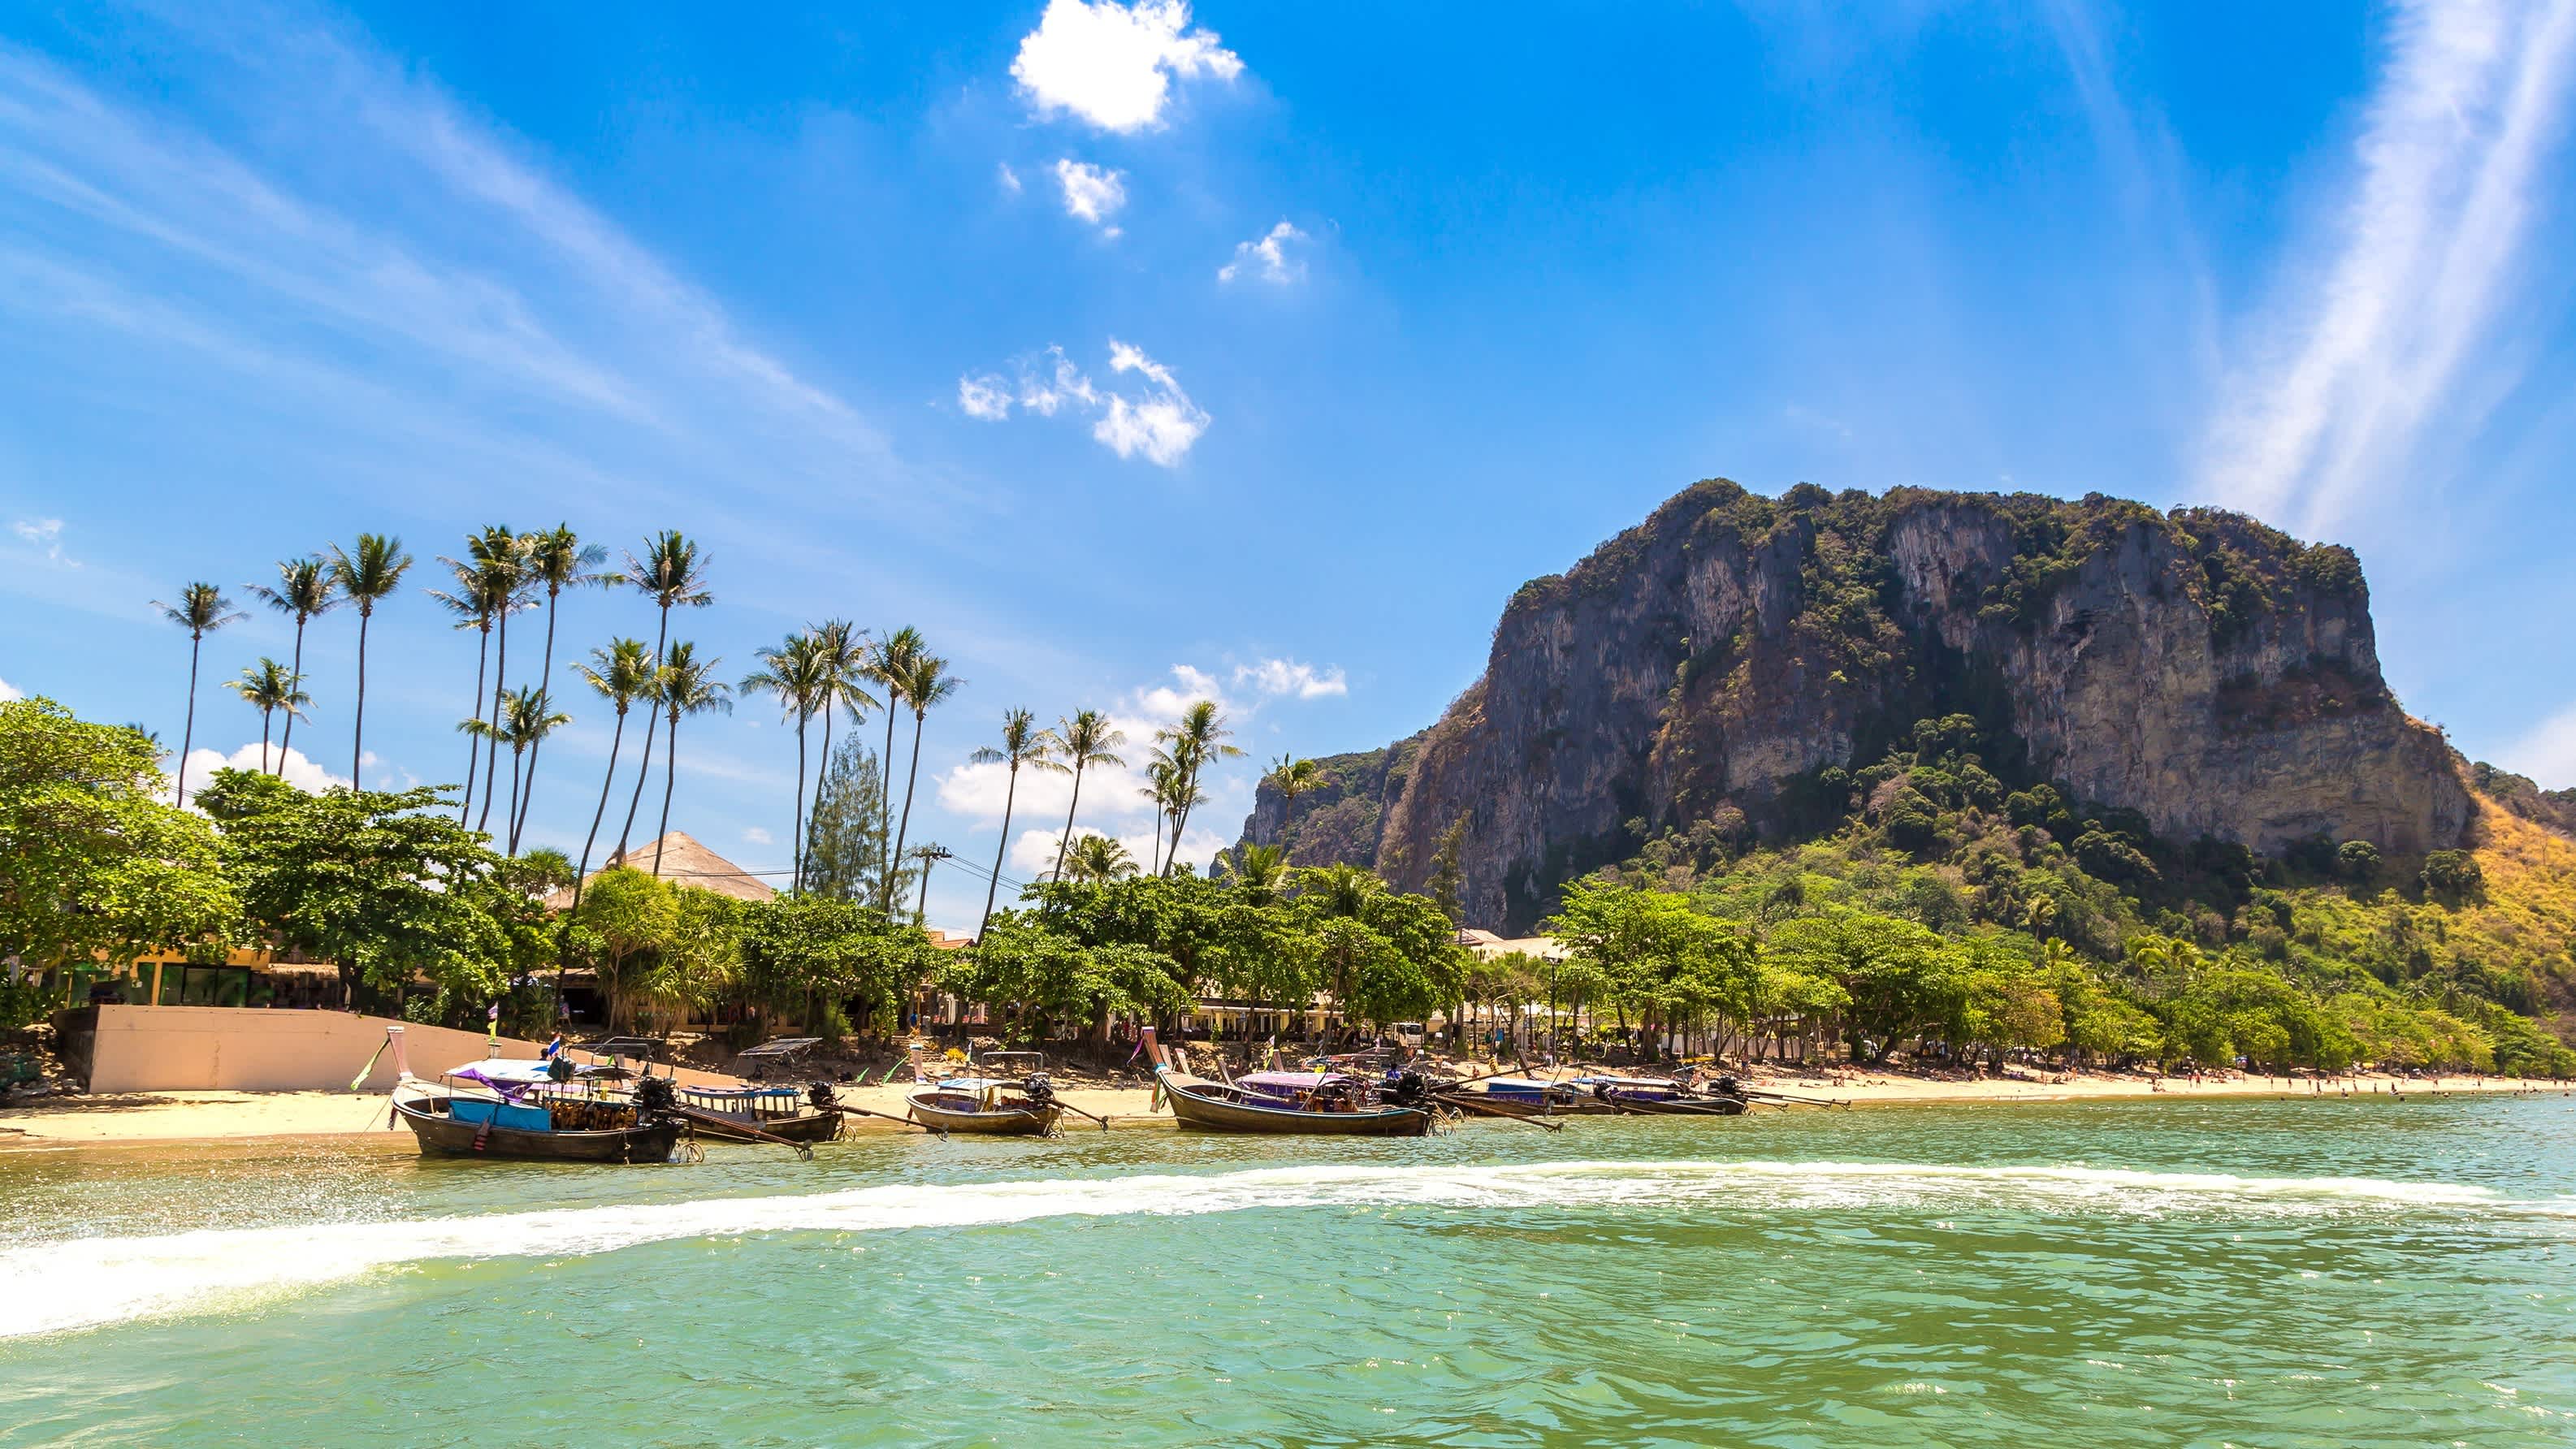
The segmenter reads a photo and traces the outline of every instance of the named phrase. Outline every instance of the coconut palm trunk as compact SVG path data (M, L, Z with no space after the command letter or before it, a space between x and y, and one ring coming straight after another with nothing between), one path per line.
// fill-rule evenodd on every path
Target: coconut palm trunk
M270 753L270 740L273 721L273 710L264 707L261 712L263 721L263 732L261 746L261 774L271 774Z
M305 630L306 618L299 613L296 623L291 664L294 688L301 690L301 653ZM290 712L279 748L278 774L281 779L285 756L291 749L292 728L295 721L294 713Z
M893 858L893 835L885 827L891 824L892 800L890 789L880 787L881 901L889 919L892 914L892 892L894 887ZM887 703L886 735L880 781L889 783L897 717L894 698L890 690Z
M194 704L196 699L202 635L200 631L192 631L191 662L182 748L174 793L174 802L181 805L186 803L185 783L189 753L192 745Z
M1011 763L1006 790L1006 805L1001 827L1001 838L991 879L988 883L988 895L978 929L977 940L981 940L988 926L997 896L1000 874L1007 857L1010 840L1010 828L1014 805L1019 764L1016 759Z
M1065 860L1070 841L1070 835L1077 815L1083 772L1083 763L1078 756L1073 773L1072 797L1069 803L1067 820L1060 839L1059 850L1053 874L1056 879L1062 880Z
M465 786L458 822L461 826L472 813L483 736L481 731L469 731L469 762L464 781ZM481 632L478 650L478 669L474 696L477 722L484 721L485 697L483 686L487 677L491 639L487 628Z
M791 833L791 855L793 874L791 881L791 893L801 893L803 880L804 850L803 828L805 821L804 775L808 756L806 744L807 728L805 715L800 713L797 726L798 766L795 800L796 817Z
M926 710L916 710L916 732L913 754L909 763L906 790L901 818L893 845L892 859L899 861L902 857L903 840L908 830L909 814L913 801L923 729L926 722ZM888 914L892 913L892 899L893 879L889 873L887 884Z
M623 864L631 840L631 831L644 786L650 772L654 734L648 723L638 776L630 800L629 811L620 836L616 857ZM667 605L663 610L653 658L657 678L667 644L668 610ZM652 698L652 691L647 690L647 699Z
M353 746L351 783L353 791L363 789L362 776L363 752L363 722L366 691L366 665L368 637L372 608L370 604L361 608L360 638L358 642L353 732Z
M628 711L622 707L617 710L612 736L612 751L603 780L602 790L592 826L586 838L574 886L574 908L577 909L587 874L587 867L613 786L616 774L623 727Z
M511 601L505 596L499 612L497 656L493 673L494 688L491 696L492 724L496 731L500 728L506 682L507 644L507 629ZM484 763L483 804L475 828L486 833L495 793L493 788L499 750L496 736L495 748L486 753ZM505 812L505 828L509 818Z
M669 739L665 754L665 768L666 786L658 828L652 874L658 879L661 875L665 842L668 834L668 819L676 782L676 734L678 715L674 711L669 718Z

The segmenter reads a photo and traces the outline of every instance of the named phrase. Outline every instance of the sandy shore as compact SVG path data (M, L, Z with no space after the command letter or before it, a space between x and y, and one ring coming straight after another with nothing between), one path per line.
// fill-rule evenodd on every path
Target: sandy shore
M383 1095L321 1092L180 1091L104 1098L57 1097L0 1110L0 1150L273 1137L380 1138L392 1145L408 1146L408 1134L390 1125ZM1766 1091L1855 1105L1971 1102L2030 1103L2122 1099L2174 1101L2218 1097L2375 1095L2412 1097L2477 1092L2570 1092L2569 1085L2488 1078L2399 1079L2373 1074L2334 1081L2236 1076L2154 1081L2145 1077L2085 1074L2062 1080L2012 1077L1954 1081L1874 1072L1840 1072L1825 1076L1762 1076L1747 1080ZM1138 1088L1063 1088L1059 1097L1069 1106L1111 1119L1120 1128L1170 1127L1169 1113L1149 1113L1149 1090ZM843 1094L850 1105L900 1116L909 1086L855 1088ZM883 1119L852 1116L849 1130L911 1130ZM1088 1123L1068 1117L1065 1130L1096 1130Z

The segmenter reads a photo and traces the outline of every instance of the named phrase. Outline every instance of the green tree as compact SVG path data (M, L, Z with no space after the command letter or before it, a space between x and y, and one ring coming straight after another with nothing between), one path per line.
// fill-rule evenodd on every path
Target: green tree
M658 691L665 663L671 610L676 607L701 608L710 606L714 600L706 585L710 563L697 544L676 531L667 530L648 539L643 557L628 552L622 578L654 601L658 612L657 637L651 659L653 685ZM653 732L648 727L637 778L614 858L626 860L634 821L652 761Z
M895 630L874 644L860 668L860 678L883 689L886 728L884 745L878 759L885 789L881 798L882 830L879 837L883 856L878 873L882 885L890 891L898 868L891 790L891 775L897 718L905 702L904 690L914 667L927 651L926 641L916 628L906 626ZM878 903L891 918L893 895L887 895Z
M847 709L854 729L865 722L865 712L884 706L868 689L871 654L869 637L847 620L829 620L812 630L828 681L821 702L823 729L814 796L819 809L823 788L823 778L830 768L833 751L832 733L837 709Z
M1464 879L1461 857L1467 820L1463 815L1452 821L1437 839L1431 862L1431 872L1427 884L1433 899L1455 925L1464 925L1465 916L1462 895Z
M505 882L505 864L481 834L442 814L446 801L432 788L387 792L333 790L316 796L250 771L223 770L204 791L200 802L221 829L224 857L248 927L277 946L338 964L344 982L401 991L420 978L459 1000L497 997L513 973L534 967L545 947L534 902Z
M331 580L340 594L358 608L359 622L351 779L354 787L362 784L364 759L363 740L368 633L376 605L395 594L414 561L395 536L362 533L356 537L353 553L332 545Z
M858 1004L857 1019L864 1021L900 1011L943 956L916 927L891 924L872 909L853 900L798 896L747 904L738 910L744 989L755 999L781 1010L796 1009L810 1029L820 1029L833 1019L833 1009Z
M318 556L306 556L278 562L279 583L274 587L257 584L247 585L248 592L271 608L292 618L295 633L290 671L293 689L302 690L301 655L307 623L342 603L330 566ZM292 731L296 716L289 714L280 747L282 755L291 749Z
M803 889L808 894L864 902L871 908L888 893L900 898L912 879L909 865L890 883L881 880L885 849L882 775L877 759L858 735L846 736L828 765L825 782L818 792L806 835L808 856Z
M572 719L568 714L551 710L549 693L541 687L524 686L504 697L501 728L495 746L508 745L513 761L509 807L505 814L507 828L506 854L517 856L527 808L533 803L534 759L543 739Z
M807 731L814 714L828 703L836 683L831 671L828 642L814 631L787 635L780 645L754 651L763 668L745 677L737 687L743 696L766 692L778 699L784 721L794 726L798 753L794 814L791 835L792 880L802 882L804 865L803 829L806 817L804 786L807 757Z
M924 652L915 654L901 676L901 698L915 715L916 730L911 753L903 809L894 840L894 856L901 858L916 786L922 738L928 711L952 698L965 683L949 674L946 659ZM888 896L883 906L890 916L894 908L894 897Z
M952 954L940 977L941 988L964 998L993 1005L1017 1004L1032 1040L1044 1041L1058 1022L1102 1023L1114 1015L1162 1017L1185 1009L1189 1000L1177 981L1177 966L1166 956L1145 946L1126 943L1089 945L1050 927L1038 914L1008 909L997 914L974 947Z
M153 602L170 622L189 631L191 642L186 714L178 773L172 800L183 805L187 803L186 782L187 764L193 741L193 717L203 636L248 617L236 611L215 584L194 581L183 588L179 605Z
M589 861L616 776L624 726L633 703L642 698L651 707L655 674L650 657L640 639L618 638L605 649L593 648L589 664L575 664L575 671L590 688L611 704L615 717L610 754L604 775L599 802L576 870L574 906L577 910ZM647 733L653 721L648 711Z
M146 951L225 941L239 915L239 901L221 869L219 840L204 818L158 801L164 782L152 743L138 730L83 722L51 699L0 701L0 861L0 956L14 955L35 972L96 960L120 963Z
M470 816L479 778L483 746L497 734L497 724L486 717L484 702L493 627L508 607L513 578L507 570L485 568L478 563L440 556L438 561L448 566L454 581L453 590L428 590L429 597L452 615L456 630L474 629L478 634L478 662L476 683L471 697L475 709L470 719L459 723L459 732L469 735L469 759L459 811L460 823Z
M551 712L552 664L560 597L567 589L605 587L619 580L619 575L599 570L608 553L603 545L583 543L568 523L560 523L554 528L522 536L521 544L525 578L531 587L541 586L545 594L546 626L539 678L540 691L547 697L547 712ZM525 769L530 799L542 744L542 736L530 745ZM513 827L514 838L524 827L524 811Z
M670 644L660 675L659 699L668 730L666 754L666 788L657 834L653 873L660 876L671 803L676 783L676 730L684 717L713 712L731 713L731 688L713 676L721 661L718 657L699 660L691 643L683 641Z
M1071 769L1072 791L1053 874L1058 880L1065 877L1066 855L1072 841L1084 772L1091 766L1123 767L1125 762L1115 751L1124 743L1126 736L1097 711L1083 710L1070 717L1061 718L1052 735L1050 754Z
M1086 834L1074 842L1074 848L1058 873L1062 880L1096 883L1138 875L1138 867L1122 843L1111 837L1097 834Z
M1788 967L1834 982L1851 1000L1845 1017L1855 1059L1883 1060L1891 1049L1950 1018L1963 983L1964 963L1959 953L1936 934L1912 922L1839 908L1780 924L1762 945L1765 956Z
M240 677L227 683L226 687L261 713L263 722L261 749L261 771L282 776L285 755L280 751L275 769L271 770L269 744L273 717L282 710L287 716L290 730L293 721L302 715L302 708L310 698L294 686L294 675L290 667L264 656L256 666L245 669Z
M1281 796L1283 829L1293 821L1294 799L1326 784L1322 769L1314 760L1295 758L1284 754L1273 762L1262 779Z
M1194 807L1206 799L1201 786L1204 769L1215 761L1241 757L1245 752L1231 743L1232 732L1215 701L1202 699L1188 705L1175 725L1157 733L1157 739L1165 748L1157 753L1166 758L1174 774L1168 811L1172 824L1171 847L1165 854L1163 873L1168 875L1174 867L1188 816Z
M1005 810L1002 820L1000 842L977 935L979 939L992 915L999 883L1010 845L1010 828L1015 802L1017 777L1023 766L1039 772L1065 773L1065 767L1051 757L1051 737L1037 728L1033 713L1022 707L1004 711L1000 747L980 747L972 757L975 763L988 764L999 763L1007 766Z

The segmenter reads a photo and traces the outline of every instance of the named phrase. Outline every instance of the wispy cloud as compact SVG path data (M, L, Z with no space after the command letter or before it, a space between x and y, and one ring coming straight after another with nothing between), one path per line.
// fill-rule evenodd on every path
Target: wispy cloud
M61 542L65 523L58 518L16 520L11 527L14 534L41 552L47 561L78 568L78 561L68 557Z
M1135 132L1160 125L1171 98L1171 80L1205 75L1229 82L1241 74L1242 60L1222 47L1215 33L1191 27L1187 0L1138 0L1131 6L1111 0L1050 0L1037 29L1024 37L1010 71L1040 117L1071 114L1106 132Z
M2521 6L2494 0L2410 0L2396 9L2387 59L2354 144L2355 183L2349 202L2291 268L2287 287L2259 331L2254 359L2226 387L2230 399L2208 436L2202 483L2214 497L2314 533L2413 478L2434 428L2462 434L2502 389L2481 375L2498 327L2500 303L2525 269L2535 195L2562 132L2576 48L2576 0Z
M2534 778L2544 789L2576 788L2576 706L2570 706L2554 714L2500 752L2498 759L2510 769Z
M1272 657L1253 664L1237 665L1232 678L1239 685L1248 683L1266 695L1294 695L1300 699L1348 695L1346 675L1339 666L1320 670L1311 664Z
M1284 219L1261 238L1237 244L1233 259L1220 267L1217 274L1220 283L1231 283L1251 269L1250 275L1273 285L1284 285L1303 280L1308 266L1301 251L1309 236Z
M23 692L4 679L0 679L0 703L19 700L24 698Z
M1121 231L1108 220L1124 206L1127 200L1123 172L1104 168L1066 158L1057 160L1054 167L1067 214L1101 228L1105 236L1117 236Z
M974 419L999 422L1008 418L1014 406L1046 418L1066 409L1097 415L1091 435L1123 459L1139 456L1166 468L1177 467L1214 420L1190 398L1172 371L1136 347L1113 338L1109 342L1112 374L1134 374L1143 388L1100 387L1056 346L1018 364L1016 380L988 370L960 376L957 392L960 409Z

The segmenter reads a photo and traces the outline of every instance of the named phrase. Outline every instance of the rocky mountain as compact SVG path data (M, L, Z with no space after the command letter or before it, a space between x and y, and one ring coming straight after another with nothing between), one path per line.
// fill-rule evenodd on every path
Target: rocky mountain
M1828 830L1868 804L1851 777L1924 720L1967 715L2020 751L2013 773L2052 783L2088 810L2127 812L2175 843L2210 838L2273 854L2304 840L2367 841L2392 859L2460 845L2474 813L2460 764L2438 731L2406 715L2380 675L2363 570L2347 548L2303 544L2242 515L2196 508L2164 513L2124 500L1894 490L1881 496L1802 485L1774 500L1718 479L1692 486L1566 572L1526 583L1505 606L1484 673L1429 730L1381 750L1323 760L1328 785L1286 804L1266 785L1245 828L1249 840L1286 843L1299 864L1348 859L1420 888L1452 829L1469 919L1515 929L1545 913L1559 884L1677 828L1708 830L1754 843Z

